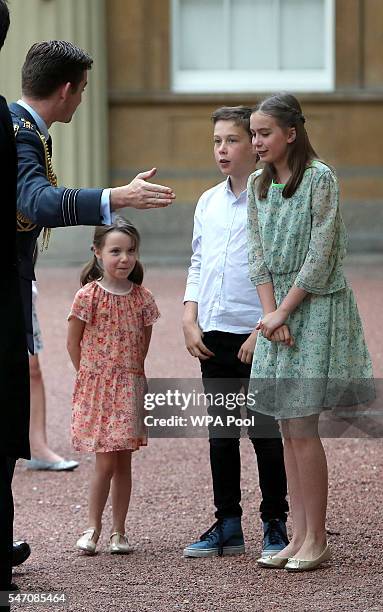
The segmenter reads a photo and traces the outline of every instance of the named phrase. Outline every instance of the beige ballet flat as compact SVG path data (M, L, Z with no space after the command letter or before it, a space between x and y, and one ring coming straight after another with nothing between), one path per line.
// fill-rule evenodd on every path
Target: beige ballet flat
M87 553L87 554L91 555L95 554L96 548L97 543L99 538L99 534L94 528L90 528L83 532L82 536L78 539L76 543L76 547L80 550Z
M119 532L113 532L110 537L109 550L111 554L127 554L132 552L133 548L129 544L128 539L126 535Z
M290 558L284 567L285 570L292 572L300 572L314 570L318 568L321 564L331 559L331 553L327 544L322 553L315 559L311 561L293 558Z
M262 557L257 560L257 563L260 567L272 569L283 569L289 560L288 558L282 557L270 556L266 556L268 557Z

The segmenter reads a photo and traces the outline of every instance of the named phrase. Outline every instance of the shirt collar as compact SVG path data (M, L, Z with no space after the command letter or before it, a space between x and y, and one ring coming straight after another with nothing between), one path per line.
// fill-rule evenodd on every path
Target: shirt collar
M47 140L50 138L47 126L45 122L41 117L31 106L21 99L20 98L17 102L17 104L18 104L27 110L30 115L32 116L35 121L38 128L45 138Z
M225 183L225 188L226 192L234 197L236 201L241 199L245 195L246 197L247 192L246 188L243 192L242 190L241 194L237 198L232 190L230 176L228 176Z

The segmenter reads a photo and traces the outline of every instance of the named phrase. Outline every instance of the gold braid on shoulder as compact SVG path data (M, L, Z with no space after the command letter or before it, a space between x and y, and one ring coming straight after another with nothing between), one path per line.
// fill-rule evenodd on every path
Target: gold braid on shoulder
M57 177L53 169L51 158L46 138L36 130L35 130L30 122L22 118L23 127L35 131L43 144L45 156L46 176L50 183L53 187L57 187ZM24 214L17 210L17 231L22 232L27 232L31 231L37 227L37 224L32 223ZM48 249L51 232L51 228L44 228L41 251ZM14 132L16 137L20 127L18 124L14 124Z

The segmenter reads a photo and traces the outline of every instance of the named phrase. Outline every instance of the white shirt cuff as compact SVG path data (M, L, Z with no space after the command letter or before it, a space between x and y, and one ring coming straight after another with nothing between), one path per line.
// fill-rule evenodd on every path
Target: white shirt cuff
M111 225L113 222L116 214L112 212L110 208L110 198L111 188L108 189L104 189L102 192L100 206L100 212L102 224L107 225Z
M194 302L198 303L198 295L199 291L197 286L196 286L191 285L186 287L186 289L183 301L184 303L188 301Z

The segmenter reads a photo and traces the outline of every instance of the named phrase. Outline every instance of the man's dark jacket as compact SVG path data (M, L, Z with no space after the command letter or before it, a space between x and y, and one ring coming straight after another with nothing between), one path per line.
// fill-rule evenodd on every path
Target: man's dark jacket
M0 319L2 327L0 346L0 455L29 458L29 370L25 331L16 257L16 208L17 162L13 125L5 99L0 95L0 148L1 170L0 190L3 245L2 246L2 271L1 280Z
M51 185L47 177L46 162L46 156L40 132L32 116L23 107L16 103L12 103L9 108L11 113L13 123L17 130L16 141L18 164L17 207L19 212L35 226L31 231L17 231L17 246L20 263L21 288L24 307L29 351L33 353L33 338L31 306L32 292L32 282L35 278L34 271L34 258L37 239L43 228L48 228L83 225L102 225L100 207L102 189L70 189L63 187L55 187ZM51 153L51 142L47 143Z

